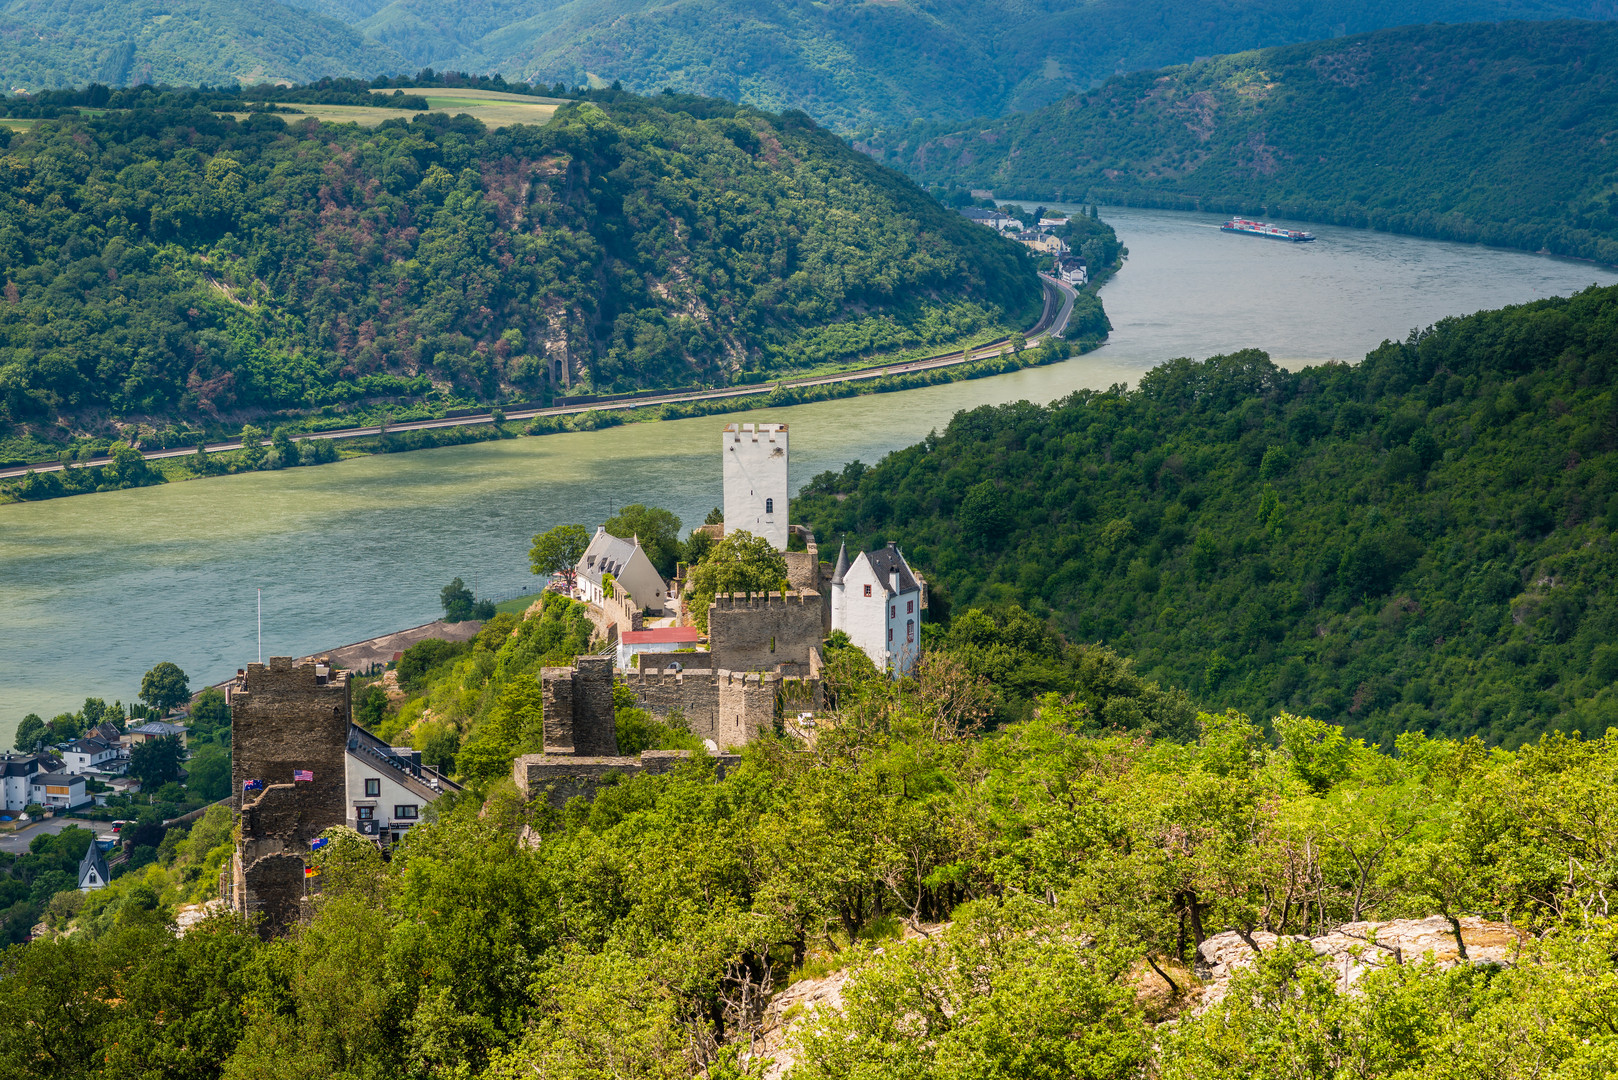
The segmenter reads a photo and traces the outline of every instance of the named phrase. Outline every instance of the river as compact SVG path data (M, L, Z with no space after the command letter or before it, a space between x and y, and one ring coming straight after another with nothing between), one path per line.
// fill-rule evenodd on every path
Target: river
M618 505L640 501L666 506L692 526L720 501L719 416L359 459L325 466L185 482L151 488L0 507L0 745L8 745L20 716L76 710L86 696L133 700L143 672L164 659L178 663L198 686L221 679L257 656L257 590L263 588L263 655L301 655L431 620L439 614L438 590L455 575L476 583L480 595L509 594L533 585L526 554L532 534L562 522L596 523ZM1105 212L1131 253L1122 271L1102 292L1114 330L1108 345L1085 357L995 378L775 410L756 417L791 423L794 484L856 458L869 463L942 427L959 409L1019 399L1047 402L1079 389L1129 381L1166 359L1258 346L1289 366L1331 359L1355 360L1383 340L1446 317L1618 281L1610 269L1529 254L1315 225L1318 243L1299 245L1220 233L1216 216L1117 208Z

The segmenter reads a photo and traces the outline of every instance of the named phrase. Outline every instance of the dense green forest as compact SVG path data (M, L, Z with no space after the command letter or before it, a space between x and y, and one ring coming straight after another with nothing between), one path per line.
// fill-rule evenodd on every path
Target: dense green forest
M1600 0L1419 0L1415 3L1275 0L1224 0L1213 4L1166 0L1143 4L1121 0L1016 0L811 3L798 0L660 0L650 3L596 0L465 0L449 6L432 0L286 0L295 5L341 19L411 64L503 73L508 78L569 85L617 80L646 93L666 86L776 111L797 107L840 131L905 125L916 119L956 119L1038 107L1122 72L1186 62L1199 57L1415 23L1613 16L1612 6Z
M305 81L325 76L368 76L405 67L401 57L339 21L278 3L243 4L225 0L5 0L0 5L0 79L4 88L33 90L73 87L95 82L116 86L141 84L281 80Z
M9 138L0 185L0 254L7 269L0 315L0 424L49 439L128 417L187 423L340 407L365 400L527 400L556 392L761 380L779 369L854 359L869 352L941 342L999 326L1025 326L1037 316L1042 294L1027 250L966 221L797 113L777 117L722 103L662 94L653 101L605 90L563 107L551 124L487 130L475 120L434 115L363 129L256 113L240 121L164 94L135 96L152 107L44 120Z
M1610 136L1618 89L1618 26L1606 23L1549 22L1415 27L1203 60L1187 66L1123 77L1030 114L960 128L915 126L857 144L924 182L993 188L1000 196L1084 200L1288 217L1505 246L1618 263L1618 144Z
M0 1070L17 1080L265 1078L287 1074L382 1079L761 1077L769 1055L791 1054L787 1078L983 1077L1452 1078L1606 1075L1618 1062L1615 926L1601 911L1618 875L1610 801L1618 743L1550 737L1512 753L1406 733L1391 754L1303 716L1199 712L1184 695L1159 691L1106 648L1046 649L1051 634L1034 619L963 613L914 679L892 683L852 649L831 648L827 671L836 706L812 748L772 737L751 745L722 781L705 753L668 775L630 779L560 811L520 801L506 771L513 753L544 738L532 664L578 647L578 606L557 597L522 622L399 665L418 733L429 741L489 704L454 766L479 780L467 796L442 798L384 862L371 843L340 827L313 857L321 884L311 921L268 944L228 914L173 933L177 905L201 897L229 847L228 812L170 831L158 860L98 893L56 893L42 938L0 955ZM1443 965L1412 954L1374 960L1353 990L1305 944L1276 940L1206 1008L1191 952L1213 933L1311 935L1352 919L1439 915L1459 920L1480 912L1512 922L1507 962ZM1025 718L984 729L1002 674L961 670L971 656L1038 668L1072 689L1043 695ZM843 976L837 1007L766 1009L775 991ZM621 749L690 738L620 707ZM86 837L71 833L28 856L39 875L56 874ZM364 692L355 711L395 735L400 713Z
M1409 729L1516 746L1552 728L1596 734L1618 722L1618 562L1618 286L1442 322L1404 342L1386 343L1360 363L1283 371L1258 351L1167 363L1144 376L1137 390L1082 391L1047 407L1023 403L959 413L946 430L869 468L857 463L809 483L793 509L826 544L898 541L954 606L1025 607L1075 640L1104 642L1135 660L1147 678L1188 689L1208 706L1312 713L1386 746Z

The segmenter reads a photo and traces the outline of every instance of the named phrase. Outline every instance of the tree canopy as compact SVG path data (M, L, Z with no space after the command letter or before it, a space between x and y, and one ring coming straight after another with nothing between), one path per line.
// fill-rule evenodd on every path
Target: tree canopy
M788 588L786 561L766 538L738 529L713 544L698 564L690 569L682 599L694 626L706 633L708 622L708 608L716 595L737 592L769 592Z
M140 697L150 707L157 710L161 714L165 714L189 701L191 696L187 676L179 667L171 662L164 661L156 665L143 676Z

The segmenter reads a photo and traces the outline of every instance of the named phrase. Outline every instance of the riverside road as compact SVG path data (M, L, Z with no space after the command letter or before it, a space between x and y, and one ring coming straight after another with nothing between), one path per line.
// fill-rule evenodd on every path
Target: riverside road
M921 359L817 376L783 379L766 383L691 391L671 391L665 395L616 401L610 400L546 408L517 410L504 414L509 421L596 411L636 409L663 405L752 396L765 393L776 387L805 387L866 380L956 366L969 361L964 350ZM1036 345L1065 331L1078 293L1073 288L1047 275L1040 274L1046 298L1041 318L1025 335L1028 345ZM383 426L369 426L297 434L298 439L345 439L399 432L493 423L492 412L466 416L398 422ZM63 469L62 463L43 463L0 470L0 480ZM146 460L192 456L196 451L195 446L143 452ZM970 360L981 360L1008 345L1009 338L974 347ZM208 454L242 449L238 440L205 444ZM110 457L98 457L81 464L88 466L108 465Z

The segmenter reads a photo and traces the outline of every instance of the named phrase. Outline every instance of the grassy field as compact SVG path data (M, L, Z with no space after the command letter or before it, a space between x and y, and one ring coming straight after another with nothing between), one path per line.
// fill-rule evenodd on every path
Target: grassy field
M428 99L429 111L474 116L492 129L519 124L543 124L548 122L561 103L561 99L535 97L474 89L450 91L409 91ZM354 123L365 127L376 126L391 118L410 118L421 113L381 106L313 105L294 104L289 106L303 114L334 123ZM283 119L296 123L298 116L283 113ZM374 93L391 95L392 91L376 91Z
M503 601L496 604L496 612L505 612L520 616L540 597L541 593L535 592Z

